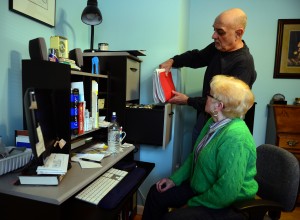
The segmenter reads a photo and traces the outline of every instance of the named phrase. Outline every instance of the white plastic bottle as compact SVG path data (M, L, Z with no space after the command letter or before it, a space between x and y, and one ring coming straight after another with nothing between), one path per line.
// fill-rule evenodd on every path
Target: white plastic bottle
M108 128L108 149L111 153L115 154L118 152L120 144L120 128L118 123L117 120L116 112L114 112L113 111L110 125Z

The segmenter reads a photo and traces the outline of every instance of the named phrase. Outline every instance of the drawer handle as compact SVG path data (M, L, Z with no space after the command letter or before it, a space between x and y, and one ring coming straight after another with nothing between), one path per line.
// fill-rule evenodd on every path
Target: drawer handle
M135 72L139 69L135 68L131 68L129 69L133 72Z
M292 147L297 145L298 143L299 142L294 140L291 140L287 141L287 144Z

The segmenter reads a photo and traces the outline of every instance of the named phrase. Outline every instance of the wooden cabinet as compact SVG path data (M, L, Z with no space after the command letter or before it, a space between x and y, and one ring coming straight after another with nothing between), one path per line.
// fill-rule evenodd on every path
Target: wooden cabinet
M266 143L274 144L287 150L293 153L298 159L300 162L300 106L292 105L268 105L268 121L266 135Z

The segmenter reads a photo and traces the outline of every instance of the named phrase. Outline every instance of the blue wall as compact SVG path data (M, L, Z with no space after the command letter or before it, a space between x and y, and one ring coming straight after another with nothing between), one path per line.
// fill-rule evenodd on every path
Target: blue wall
M145 49L147 55L143 59L141 75L141 103L147 104L152 102L152 72L159 64L175 54L181 53L188 49L201 48L210 43L213 30L212 26L215 16L224 10L233 7L241 7L248 15L248 25L244 38L254 57L258 78L253 87L257 102L254 129L254 137L257 145L264 143L265 139L267 112L267 106L274 93L283 93L289 104L293 103L295 97L299 97L299 79L273 79L277 30L277 19L300 18L300 0L229 0L225 1L215 0L138 0L97 0L104 19L101 25L95 26L95 48L99 42L108 42L110 50ZM69 39L69 49L78 48L84 49L89 48L90 27L81 22L80 17L82 11L86 4L87 0L56 0L56 26L51 28L10 11L8 7L8 1L0 1L1 56L0 75L0 134L7 145L14 145L14 130L22 129L21 60L29 58L28 47L28 40L38 37L44 37L49 48L50 42L50 36L58 35L65 36ZM191 130L194 123L196 113L191 107L182 106L183 128L182 143L174 143L173 137L166 150L151 146L142 146L139 156L141 160L155 162L157 166L141 189L142 194L146 195L149 186L160 178L168 175L172 172L173 155L179 145L184 149L189 149L191 136ZM183 92L192 96L200 94L202 85L204 69L195 70L183 68L179 76L182 82L181 88Z

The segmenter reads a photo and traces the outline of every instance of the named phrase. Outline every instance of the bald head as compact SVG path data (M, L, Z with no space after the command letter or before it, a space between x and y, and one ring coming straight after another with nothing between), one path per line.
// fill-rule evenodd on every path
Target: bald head
M215 45L216 48L221 51L227 52L236 50L242 48L244 44L242 40L243 34L244 34L247 21L247 17L246 15L241 9L237 8L233 8L225 11L218 15L215 20L213 25L214 29L214 34L213 32L212 38L214 39Z
M244 29L246 28L247 20L247 16L244 11L238 8L231 8L233 9L226 10L216 17L215 21L229 27L236 29L240 28Z

